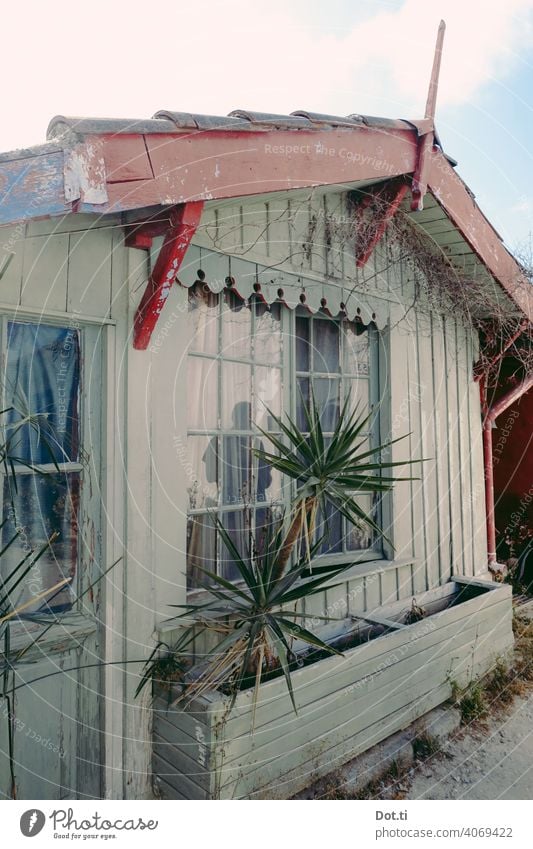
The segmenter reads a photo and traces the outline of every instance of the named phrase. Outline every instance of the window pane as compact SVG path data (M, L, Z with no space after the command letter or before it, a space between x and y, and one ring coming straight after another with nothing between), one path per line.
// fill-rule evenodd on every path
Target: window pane
M320 416L322 427L325 432L330 432L334 430L338 420L340 410L339 405L340 379L316 378L313 381L313 386L315 401L320 411Z
M223 514L222 518L222 522L240 555L245 561L249 561L250 519L250 510L242 510L234 511ZM219 572L225 579L235 581L242 580L241 575L236 566L232 556L221 539L220 548L220 565Z
M359 527L345 521L346 529L346 541L345 546L348 551L366 550L372 547L374 535L372 530L367 526L363 526ZM376 513L373 496L369 493L363 493L353 496L357 503L363 511L376 521Z
M321 509L318 511L316 521L316 532L315 537L318 541L322 536L323 540L318 554L332 554L342 551L342 516L330 502L327 502L326 507L327 507L325 517Z
M297 381L296 404L296 422L299 429L303 431L307 431L307 421L305 415L305 408L309 409L310 395L308 378L298 378Z
M339 346L339 327L338 323L332 320L315 319L313 322L313 372L338 373L340 369Z
M260 427L264 430L271 430L278 427L269 412L279 417L281 414L281 370L276 368L260 367L256 367L255 372L255 385L253 419L254 424Z
M254 355L256 362L263 362L273 364L279 364L281 359L282 338L281 331L281 312L280 305L274 304L270 307L258 301L255 305Z
M179 457L180 461L184 463L185 470L188 480L189 510L217 506L218 496L219 463L217 437L201 436L189 436L187 443L188 449L184 458Z
M217 400L218 396L218 364L216 360L197 357L189 357L187 364L188 417L189 427L193 429L216 429L218 420Z
M250 430L251 426L251 366L235 363L223 363L222 370L222 428L233 430Z
M12 454L28 462L39 464L43 463L77 461L79 453L79 413L80 353L79 332L72 328L62 328L38 324L25 324L11 321L8 326L8 348L5 381L5 406L14 406L15 410L7 415L9 424L14 425L29 413L47 416L42 420L40 431L27 425L18 430L12 444Z
M222 356L226 357L251 358L251 309L249 303L240 299L231 292L226 293L222 314Z
M267 463L254 456L252 460L254 495L254 500L259 503L264 502L280 501L281 497L281 474ZM260 449L269 451L276 453L270 441L259 439L254 441L254 446Z
M2 548L10 541L18 527L19 537L2 556L0 567L3 581L30 551L38 551L55 532L59 537L36 563L12 597L13 604L22 604L54 586L64 578L75 577L78 552L78 521L80 490L80 477L78 473L48 475L26 474L16 476L16 492L13 479L4 477L3 484L3 506L6 523L2 530ZM58 611L71 607L72 593L67 587L30 606L27 611Z
M202 285L192 287L189 291L189 315L191 334L191 351L216 354L218 341L218 296L207 290Z
M225 436L221 436L222 448L221 472L222 476L222 502L227 505L242 503L244 501L249 502L251 498L251 445L250 438L245 436Z
M307 372L310 370L310 352L309 348L310 338L310 318L296 316L295 321L296 355L296 371Z
M345 393L350 395L350 402L349 409L354 412L357 409L359 415L366 415L370 412L369 403L369 384L367 379L360 379L358 380L345 380L344 385L344 389ZM370 430L370 421L365 427L365 431Z
M344 356L343 369L346 374L368 376L369 372L369 336L368 331L361 333L357 333L357 324L353 322L343 321Z
M268 546L272 541L274 537L280 521L281 515L279 509L267 507L257 509L255 515L255 539L256 551L260 557L265 554Z
M196 588L209 580L199 569L203 568L213 572L216 568L216 533L212 518L209 514L189 518L187 529L187 580L189 589Z

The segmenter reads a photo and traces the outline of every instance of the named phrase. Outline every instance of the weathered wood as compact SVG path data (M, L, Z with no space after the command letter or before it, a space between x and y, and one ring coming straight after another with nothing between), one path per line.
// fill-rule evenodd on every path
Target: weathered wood
M64 196L63 169L63 150L47 150L44 154L17 158L17 152L11 153L12 159L1 161L0 223L13 223L41 216L61 215L69 211L69 205L65 203Z
M424 525L425 551L426 588L430 589L439 585L439 547L437 457L435 439L434 418L437 413L434 406L434 390L432 368L431 318L419 310L416 315L417 351L417 365L419 386L426 388L422 392L419 409L420 419L420 441L417 454L425 460L420 469L422 479L423 508L422 512Z
M176 278L180 265L200 221L203 209L203 201L179 205L170 214L169 227L148 281L145 291L135 314L134 327L134 347L143 351L147 347L169 293L170 289Z
M198 760L190 757L181 744L177 746L171 741L167 741L156 732L153 738L153 752L155 757L159 757L168 763L179 774L187 777L193 784L197 785L200 792L204 792L206 795L210 793L213 781L213 772L209 770L210 764L208 763L204 766L200 764Z
M153 768L156 775L164 780L171 788L175 785L178 792L182 794L184 798L192 800L200 800L209 798L206 790L201 788L196 784L186 775L179 772L174 763L170 763L164 759L158 753L153 755Z
M20 301L20 296L23 277L23 266L25 225L17 225L16 227L0 228L0 303L18 305Z
M24 243L23 279L21 291L21 304L44 312L48 309L65 311L66 305L69 237L64 234L43 237L27 238Z
M331 715L326 712L314 722L301 722L300 731L288 736L279 737L274 741L253 753L251 757L236 762L229 771L229 764L226 779L222 778L222 795L225 796L224 788L235 784L235 775L243 775L238 781L238 796L246 795L262 783L267 784L307 761L309 757L307 746L312 746L315 751L319 748L326 752L337 744L346 743L349 752L354 737L362 733L372 734L372 727L396 711L409 711L421 699L434 690L441 690L445 699L451 695L451 684L445 681L441 671L420 669L389 687L385 686L379 693L370 694L362 701L360 714L359 709L359 699L347 705L344 712L335 710ZM458 656L457 666L453 669L456 680L461 680L462 666L471 662L471 653L467 650ZM326 755L323 762L329 763Z
M69 248L69 261L67 309L72 312L78 312L81 318L85 313L107 317L110 310L110 302L113 238L113 230L92 230L70 235Z
M457 321L456 326L457 376L458 424L461 494L460 506L461 510L462 545L463 561L463 575L474 575L472 544L472 476L470 456L472 450L470 443L471 437L469 415L469 384L472 378L471 371L474 363L467 364L468 348L468 335L470 331Z
M270 722L258 728L250 735L250 727L243 722L238 726L234 725L226 729L222 739L226 745L226 763L249 757L257 761L262 751L266 758L273 743L279 755L318 737L322 733L327 734L332 729L342 730L344 723L354 721L354 711L361 728L373 724L379 710L388 711L390 701L400 694L412 694L418 684L425 686L435 676L439 684L449 675L450 680L458 677L475 654L483 654L487 649L487 637L493 636L493 623L489 621L469 629L460 636L451 635L446 641L431 646L419 652L392 655L363 677L346 686L334 690L335 682L331 681L329 693L299 708L298 717L291 711L280 716L272 715Z
M402 659L405 655L414 656L428 649L437 653L440 643L450 648L456 639L456 622L445 627L424 633L419 637L393 639L398 633L390 634L345 653L345 657L337 659L337 664L326 672L321 669L322 661L312 676L308 668L293 674L293 685L297 707L301 710L320 699L328 697L329 693L353 686L373 674L376 668L390 668L390 657ZM255 726L258 730L262 725L270 723L277 717L292 715L292 707L284 690L264 684L256 709ZM252 723L251 693L239 695L233 711L226 723L227 733L235 737L240 733L248 733ZM485 623L490 623L489 631L494 626L504 628L510 624L503 611L498 612L496 619L487 611L484 617ZM381 653L370 655L366 648L375 644ZM484 623L478 616L477 621L480 628Z
M349 758L406 725L451 694L451 679L462 683L489 667L499 653L507 651L512 642L512 612L508 588L466 579L424 594L418 599L421 606L442 605L461 587L474 593L472 598L436 613L419 622L395 630L346 652L344 658L333 657L293 672L293 686L300 715L295 717L282 678L263 683L255 710L255 732L250 735L253 694L249 690L238 694L232 713L224 718L225 699L213 693L209 699L197 699L192 711L169 710L155 725L158 741L185 747L177 759L169 753L172 747L165 748L165 763L174 760L175 774L167 767L164 779L183 795L187 794L182 776L190 783L199 772L204 790L208 785L205 766L212 763L212 772L216 772L215 798L283 798L288 791L285 782L290 775L290 787L304 787L310 770L319 775L329 771L334 760ZM202 750L202 770L194 766L198 723L204 704L202 730L207 722L213 736L207 746L209 754ZM398 617L406 603L398 601L381 609ZM187 717L188 733L180 724ZM376 614L382 620L389 616Z

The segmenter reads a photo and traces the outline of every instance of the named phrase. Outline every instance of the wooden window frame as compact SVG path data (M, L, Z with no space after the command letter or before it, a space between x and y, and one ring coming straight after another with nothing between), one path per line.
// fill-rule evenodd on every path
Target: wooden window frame
M36 324L65 328L71 327L79 332L80 348L80 388L79 392L80 454L78 462L58 463L60 471L80 472L81 492L78 515L78 545L75 582L76 600L70 610L60 613L61 624L40 625L21 618L13 618L11 645L14 652L22 649L46 628L46 638L35 646L28 658L35 652L39 655L65 651L65 645L77 645L98 628L94 615L97 607L97 594L86 593L81 600L77 597L87 590L96 577L94 564L102 564L104 552L103 514L99 488L103 483L104 407L105 401L101 391L104 377L105 359L105 330L95 322L84 322L82 316L66 314L64 316L36 314L26 311L22 314L1 310L0 315L0 348L2 360L2 375L5 371L9 323ZM25 474L36 474L25 466L15 466L15 472ZM85 543L89 540L89 533L94 547L91 552ZM54 468L52 464L43 464L43 470ZM42 613L43 617L53 619L54 614ZM0 504L3 513L2 488L0 492ZM95 397L100 401L95 412ZM86 449L90 443L90 453Z
M296 351L295 322L297 315L304 315L312 321L334 321L340 326L342 319L332 318L325 313L313 315L303 308L292 310L281 303L281 319L282 355L280 364L282 388L282 410L287 411L294 419L296 411ZM376 411L370 436L371 444L380 444L381 414L380 382L381 384L380 350L384 341L377 327L372 324L361 331L371 335L369 357L369 408ZM377 565L384 562L385 555L382 540L376 539L372 548L350 551L345 549L341 552L317 555L317 564L342 564L348 561L355 567L362 561L365 565L375 560ZM223 302L224 291L218 295L217 312L217 349L215 354L206 354L205 358L219 362L218 398L217 403L220 411L221 375L221 362L246 362L235 357L224 357L220 350L221 346ZM288 508L295 493L295 483L282 481L282 505ZM220 494L216 510L218 517L235 510L236 505L221 505ZM380 500L377 515L378 525L383 519L385 497ZM206 514L205 508L198 508L192 511L187 509L187 526L190 516ZM187 591L188 597L193 597L206 591L200 588L188 587ZM355 380L358 376L349 377L342 368L337 376L343 384L347 379ZM220 539L217 533L216 542L216 561L217 569L220 562ZM197 428L186 427L187 440L190 435L200 435ZM202 358L201 352L189 352L188 356ZM218 422L217 436L230 431L224 431ZM243 304L258 297L253 295L251 299L244 299ZM249 359L253 367L253 353ZM257 509L255 502L252 509ZM252 320L252 334L254 325Z

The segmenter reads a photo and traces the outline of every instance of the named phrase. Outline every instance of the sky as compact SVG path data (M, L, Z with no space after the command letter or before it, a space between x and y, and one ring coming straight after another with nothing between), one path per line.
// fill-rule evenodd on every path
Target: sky
M74 0L27 0L9 6L4 22L0 59L1 99L0 150L9 150L45 141L48 122L55 115L140 118L152 116L158 109L224 115L236 108L287 114L297 109L340 115L358 113L397 118L422 118L439 19L447 22L435 122L445 151L459 161L458 170L497 230L512 250L526 241L533 228L533 177L531 140L533 136L533 0L267 0L193 0L154 0L146 6L122 0L94 0L83 4Z

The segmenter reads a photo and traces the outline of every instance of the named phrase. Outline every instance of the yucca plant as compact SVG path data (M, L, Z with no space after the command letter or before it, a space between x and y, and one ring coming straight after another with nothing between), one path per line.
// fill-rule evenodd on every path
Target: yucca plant
M231 694L230 709L243 686L254 686L253 715L262 678L276 669L284 676L294 710L296 706L290 672L297 660L294 651L294 640L330 654L342 653L305 627L305 619L332 621L333 617L297 612L297 603L319 592L352 564L322 566L319 575L309 575L309 568L324 539L314 539L317 512L321 508L325 516L328 502L352 523L366 525L381 533L373 518L361 509L354 492L381 492L390 490L398 478L382 476L383 470L406 464L372 460L391 445L393 441L365 449L365 428L373 414L363 416L349 410L349 398L344 404L333 436L326 440L315 400L311 397L310 407L305 409L306 433L287 417L287 424L269 411L270 416L287 440L259 429L272 444L277 453L256 449L256 457L297 482L297 493L289 516L267 526L265 543L260 552L252 544L248 556L242 554L218 518L213 519L221 540L230 555L239 576L239 582L232 582L211 570L198 567L203 576L202 586L208 594L204 603L174 605L182 609L181 617L193 622L181 633L178 643L162 657L151 656L145 665L137 693L169 664L181 680L180 700L197 697L213 689L223 689ZM220 640L201 661L191 666L187 664L186 651L196 635L208 630L220 632Z
M320 411L312 393L309 406L303 405L306 432L301 430L290 417L286 415L286 422L269 411L280 432L284 434L285 440L260 428L260 432L272 443L276 453L256 448L254 453L260 459L297 483L297 494L293 504L291 523L277 565L278 572L282 575L298 542L303 542L311 565L311 547L316 525L316 519L319 509L326 518L328 503L351 523L360 527L368 527L377 535L389 541L371 515L363 510L357 500L357 493L381 493L390 491L396 482L413 479L383 475L384 470L420 462L416 460L394 462L381 459L384 452L403 437L374 446L368 446L369 437L364 431L375 413L359 414L357 409L350 411L350 397L347 398L341 410L334 433L327 439L323 432Z
M214 518L217 530L238 572L240 581L234 584L212 571L199 567L204 577L203 587L209 592L208 600L202 603L170 606L182 609L181 617L194 620L194 624L183 631L176 646L162 658L148 660L138 688L138 694L148 681L157 677L173 657L184 651L196 636L207 630L221 632L221 638L200 663L189 669L182 664L182 698L198 697L210 690L220 688L231 692L231 707L239 691L246 685L254 686L254 708L263 675L278 668L285 678L295 712L296 707L291 679L291 667L296 660L293 650L294 639L331 654L341 654L298 622L313 618L331 622L331 618L287 610L287 606L296 607L298 602L320 591L325 583L345 570L346 566L330 566L318 577L302 579L308 564L307 557L303 557L280 574L279 562L285 547L287 527L283 518L267 528L264 548L248 559L239 552L229 534L220 521ZM311 557L321 544L321 539L311 547Z

